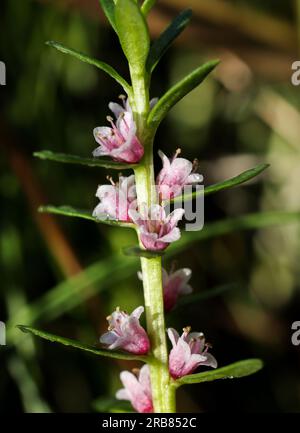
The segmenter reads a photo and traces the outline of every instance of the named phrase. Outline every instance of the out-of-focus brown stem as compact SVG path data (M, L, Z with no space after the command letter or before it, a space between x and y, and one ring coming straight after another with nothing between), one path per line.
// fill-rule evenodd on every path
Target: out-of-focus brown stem
M52 254L65 276L69 277L78 273L83 270L78 260L75 256L71 247L65 236L53 216L46 214L40 214L37 210L39 206L46 203L45 198L38 181L35 177L28 159L16 149L12 149L9 153L9 157L12 168L14 172L17 176L24 191L32 212L32 214L47 245Z
M40 214L37 210L39 206L46 203L45 196L40 185L40 181L36 177L32 169L31 164L27 157L17 148L15 141L6 130L5 125L1 124L1 129L0 142L7 156L12 169L19 181L31 210L33 217L46 244L51 254L61 270L66 277L70 277L82 271L83 269L72 248L69 242L53 216L45 214ZM101 303L98 296L87 301L87 309L96 330L99 326L99 318L106 316L101 313ZM104 322L100 325L103 329Z

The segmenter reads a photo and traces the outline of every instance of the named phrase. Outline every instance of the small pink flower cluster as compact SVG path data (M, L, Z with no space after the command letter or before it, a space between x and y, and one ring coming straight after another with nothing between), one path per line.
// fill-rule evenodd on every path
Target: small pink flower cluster
M173 347L169 355L169 369L171 377L176 380L183 376L193 373L201 365L217 368L217 360L207 351L211 346L205 342L204 334L197 332L190 332L190 326L184 329L180 337L175 329L169 328L167 331ZM108 318L109 325L108 332L104 334L100 337L100 342L106 345L108 349L116 349L118 348L137 355L144 355L148 353L150 349L150 342L147 334L144 328L140 325L139 319L144 309L141 305L129 315L118 308ZM150 376L149 366L147 364L136 374L127 371L123 371L120 376L124 388L118 391L116 395L117 399L122 399L129 400L134 408L137 412L146 413L153 412Z
M119 306L107 319L109 324L108 331L100 337L100 342L108 346L111 350L119 348L134 354L141 355L148 353L150 346L150 342L146 332L139 322L139 319L144 310L144 307L140 306L133 311L130 315L120 310Z
M93 216L99 219L110 218L124 222L135 223L138 228L141 242L147 250L156 251L164 250L171 243L180 238L180 231L177 226L184 214L184 209L176 209L167 216L163 205L164 201L172 199L181 194L185 185L193 185L202 181L202 176L195 173L196 163L192 163L186 159L178 157L179 149L171 160L163 152L159 151L163 166L156 179L156 186L160 204L148 207L144 206L137 207L137 198L134 175L127 177L120 176L117 184L110 178L111 185L99 185L96 195L101 201L94 210ZM144 150L136 134L137 130L132 111L128 101L123 98L123 105L110 102L109 107L114 114L116 121L109 117L110 127L99 127L94 130L94 136L99 145L93 152L94 156L110 156L116 161L127 163L138 163L143 156ZM208 366L215 368L217 364L216 360L208 351L210 345L206 343L202 333L190 332L190 327L186 327L180 337L175 329L169 328L167 332L173 346L169 355L169 370L171 377L175 380L192 373L201 365ZM140 324L139 319L145 308L139 306L130 315L118 308L107 318L109 324L108 331L100 337L100 342L110 349L121 349L136 355L146 355L150 350L150 340L145 330ZM148 413L153 412L153 408L149 366L145 364L141 369L133 372L123 371L120 376L124 388L118 391L116 395L118 399L129 400L136 411L142 413ZM162 275L165 311L170 311L176 304L180 295L192 293L192 288L188 283L191 277L191 269L185 268L169 273L163 268ZM156 102L152 100L151 107ZM138 273L141 280L142 274Z
M99 219L110 218L124 222L134 222L138 228L142 244L147 250L156 251L164 250L171 243L180 238L180 231L177 226L184 214L184 209L177 209L167 216L163 205L153 205L148 208L144 205L138 212L134 175L127 177L120 177L119 182L115 183L110 179L111 185L99 185L96 195L100 202L93 212L93 216ZM128 100L123 99L123 106L116 103L110 103L109 107L116 117L116 123L110 118L111 127L99 127L94 130L95 139L101 145L93 151L93 156L111 156L115 161L130 163L138 163L143 156L144 150L136 134L136 127ZM183 158L178 158L180 151L179 149L170 161L164 153L159 151L163 166L157 177L157 189L160 203L180 195L185 185L193 185L202 181L202 176L194 172L197 165Z
M144 150L136 134L136 125L134 121L132 110L128 101L122 98L123 100L123 106L116 103L110 103L109 107L115 116L116 122L110 116L107 118L111 125L111 127L98 127L94 129L94 136L96 141L100 146L93 151L93 156L97 157L102 156L111 156L116 161L127 163L138 163L143 156Z

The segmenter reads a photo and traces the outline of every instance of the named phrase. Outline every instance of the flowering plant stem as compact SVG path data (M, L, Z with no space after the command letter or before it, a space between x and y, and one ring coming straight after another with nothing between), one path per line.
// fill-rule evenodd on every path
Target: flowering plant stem
M175 390L182 385L250 375L262 368L262 361L255 359L242 361L217 369L217 360L207 351L210 347L201 332L192 332L189 326L184 328L181 337L173 327L167 330L172 347L168 357L164 312L174 307L180 295L191 293L192 288L188 283L192 273L188 267L169 273L162 268L161 253L171 243L180 239L180 229L176 226L186 211L181 207L166 215L166 202L178 203L176 197L182 194L185 186L197 185L204 179L195 171L196 165L185 158L177 158L179 151L170 159L162 151L158 152L162 162L162 168L155 179L153 160L153 143L157 127L174 105L200 84L217 65L219 61L210 61L194 70L174 85L156 101L149 98L150 78L157 63L176 37L184 30L191 16L191 11L187 10L178 15L156 41L150 44L149 30L145 17L157 0L144 0L141 8L138 0L100 0L103 9L119 38L122 49L128 61L131 79L131 85L125 80L109 65L55 42L47 43L60 51L101 69L107 73L121 85L128 96L123 98L123 104L110 103L109 107L115 118L107 117L111 127L101 126L94 129L93 133L98 146L93 152L94 159L46 151L35 153L38 157L60 162L104 167L118 170L132 168L136 174L124 177L120 174L118 182L99 186L96 195L100 200L93 213L77 210L69 206L56 207L52 206L41 207L41 211L82 218L117 226L135 228L139 238L139 247L130 248L130 254L140 255L144 290L145 306L137 306L130 315L118 308L107 318L109 324L108 331L99 338L106 349L97 349L68 338L61 337L27 326L19 326L23 332L28 332L41 338L102 356L130 360L138 360L146 363L139 372L121 371L120 378L124 387L116 392L116 399L130 400L133 407L138 413L176 413ZM240 184L260 173L267 165L260 165L234 178L207 188L204 195ZM198 240L221 232L212 226ZM147 331L140 325L139 320L145 309L146 315ZM208 366L216 370L207 372L194 373L199 366ZM187 199L197 198L193 192ZM233 224L227 225L232 232Z
M152 394L154 410L157 413L173 413L176 411L175 406L175 388L171 384L171 380L168 367L168 356L164 315L163 291L162 282L162 268L161 257L157 257L147 258L141 257L141 265L143 276L143 282L147 328L148 334L151 340L152 356L149 362L151 379ZM135 177L137 194L138 206L145 204L148 206L159 203L155 188L153 158L153 141L155 132L151 129L147 127L146 119L149 112L149 93L147 77L141 76L136 76L132 72L131 76L133 88L132 98L131 102L136 119L138 134L140 140L144 146L145 152L143 160L135 170Z

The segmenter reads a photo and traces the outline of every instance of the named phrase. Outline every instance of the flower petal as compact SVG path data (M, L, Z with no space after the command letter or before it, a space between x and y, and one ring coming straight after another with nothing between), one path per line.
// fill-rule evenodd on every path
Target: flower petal
M168 336L171 342L173 347L175 347L179 338L180 338L178 332L173 328L168 328L167 331Z
M142 306L137 307L131 314L131 317L136 317L134 318L139 319L141 315L144 311L144 307Z
M118 338L116 334L112 332L108 332L104 334L100 337L100 343L107 345L111 345L115 343L115 342Z
M217 368L218 364L217 361L214 356L210 353L208 353L206 352L204 356L206 357L206 360L203 362L201 362L201 365L209 366L213 368Z
M193 292L193 288L192 286L188 284L183 284L185 285L180 286L179 294L181 295L185 295L190 294Z
M176 241L180 239L181 235L180 229L176 227L174 227L168 234L160 238L159 237L159 241L167 243L170 243Z
M112 111L116 118L118 118L125 110L123 106L119 104L114 102L110 102L108 106L111 111Z
M130 397L134 394L136 393L136 388L138 387L139 389L139 383L136 376L132 373L127 371L123 371L122 373L121 371L120 378L122 383L126 389Z
M151 206L148 213L149 215L149 219L152 221L161 221L165 220L166 216L165 211L163 207L159 205L151 205Z
M94 127L93 134L95 139L99 144L103 144L103 140L104 140L111 137L112 135L112 129L109 127L96 127L95 129Z
M185 212L185 210L180 208L179 209L175 209L168 217L167 220L171 226L172 228L176 226L178 222L178 221L182 219Z
M193 164L188 160L184 158L176 158L172 161L171 165L170 180L175 184L177 184L181 186L185 186L184 185L193 168Z
M125 388L121 388L123 389L118 390L115 395L116 399L121 400L129 400L130 402L130 398L128 392Z
M184 284L188 282L191 277L192 273L192 270L189 268L183 268L179 269L171 274L170 278L173 280L178 278L181 282L181 284Z
M104 148L103 147L102 145L98 147L92 152L92 155L95 157L103 156L107 156L111 153L109 151Z
M150 107L150 110L152 110L154 106L155 106L159 99L158 97L155 97L150 100L150 105L149 103Z
M189 184L194 184L203 182L203 176L201 174L197 173L192 173L192 174L188 176L186 183Z
M148 365L146 364L144 364L140 371L138 379L144 391L150 399L151 397L151 386L150 373L150 369Z

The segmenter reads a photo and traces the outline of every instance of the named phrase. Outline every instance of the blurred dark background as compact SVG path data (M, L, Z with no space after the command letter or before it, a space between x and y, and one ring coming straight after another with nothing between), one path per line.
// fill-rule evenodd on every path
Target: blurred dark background
M0 186L1 213L0 250L1 277L0 294L0 320L6 323L8 345L0 347L0 411L12 413L31 412L85 412L101 410L106 397L112 397L120 386L119 370L135 367L135 363L113 362L42 341L33 340L16 329L17 324L27 324L95 345L106 326L104 317L118 304L129 311L142 302L142 290L136 275L138 260L121 256L121 247L136 242L132 232L98 225L91 222L37 214L39 204L69 205L92 210L96 203L95 193L98 184L106 182L108 171L34 160L33 151L46 149L90 157L95 144L92 134L93 127L105 124L108 102L117 98L121 88L102 72L63 55L44 45L45 40L55 40L111 64L122 74L128 78L127 66L114 33L109 27L96 0L7 0L1 3L0 60L6 63L7 86L0 86L1 109L0 126L1 163ZM152 84L152 96L159 96L173 83L204 61L220 56L222 62L213 76L174 108L159 130L155 147L170 155L180 146L186 158L198 157L206 185L231 177L261 162L272 164L265 173L244 186L208 197L205 202L206 223L231 218L251 212L280 211L300 211L300 109L299 88L291 84L291 65L300 55L300 8L297 1L253 0L161 0L149 17L152 38L156 38L170 20L184 8L192 7L194 14L191 25L168 52L154 74ZM190 267L194 271L191 282L195 292L209 290L219 285L235 283L237 287L221 296L176 310L167 319L167 323L179 329L186 325L205 332L220 366L248 357L261 357L265 363L264 370L249 378L190 386L178 392L178 411L298 412L300 408L300 348L291 344L291 324L300 318L299 273L300 217L298 222L258 230L240 231L194 243L176 256L177 265ZM165 267L170 268L172 260L165 259Z

